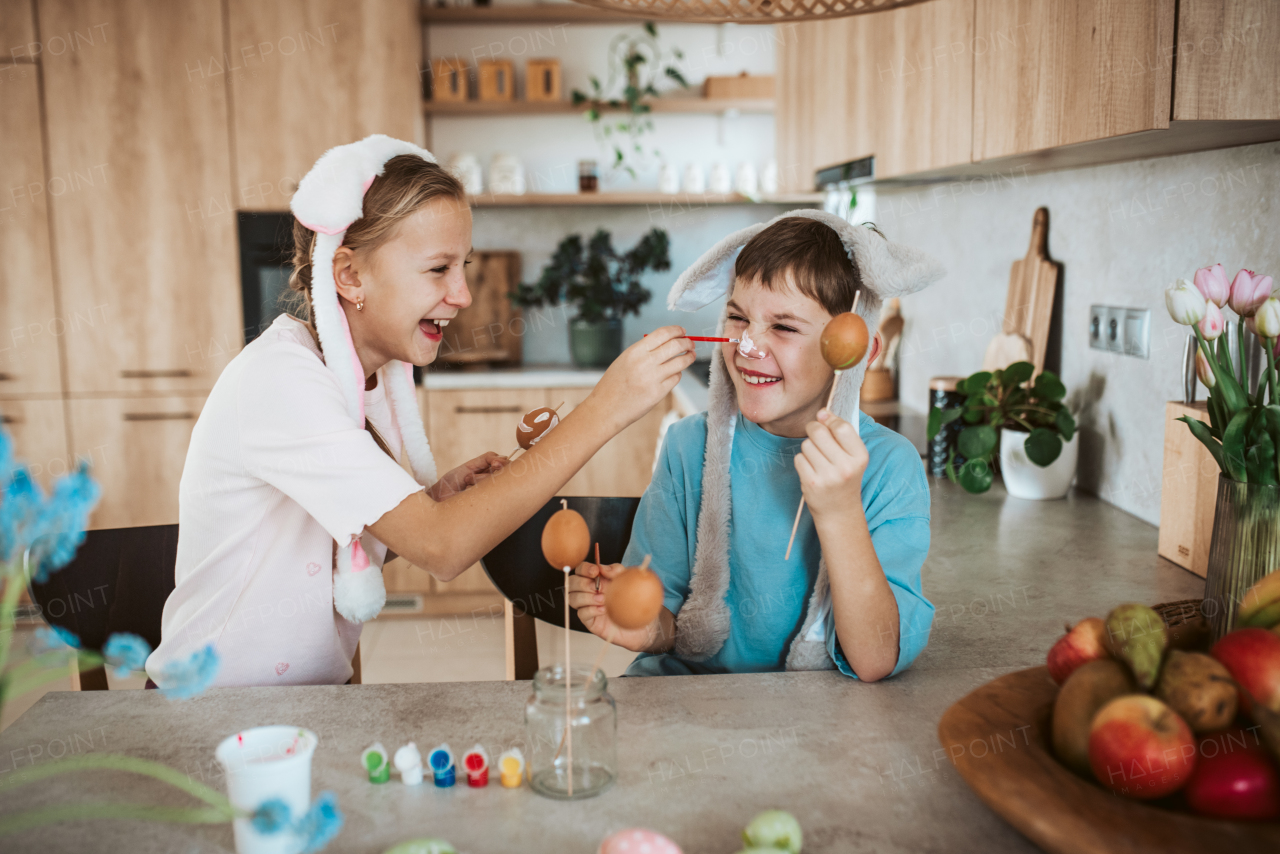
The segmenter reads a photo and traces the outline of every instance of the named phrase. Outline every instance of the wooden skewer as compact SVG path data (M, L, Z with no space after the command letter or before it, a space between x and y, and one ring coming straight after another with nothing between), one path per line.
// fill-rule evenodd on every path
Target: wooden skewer
M517 448L510 452L506 455L509 460L514 459L515 455L524 450L519 444ZM558 413L559 408L563 406L566 401L561 401L552 411Z
M788 561L791 552L801 516L807 500L802 495L802 499L797 510L784 558L784 561ZM842 370L837 369L834 373L833 383L824 408L830 410ZM851 312L855 312L861 295L860 289L856 294Z

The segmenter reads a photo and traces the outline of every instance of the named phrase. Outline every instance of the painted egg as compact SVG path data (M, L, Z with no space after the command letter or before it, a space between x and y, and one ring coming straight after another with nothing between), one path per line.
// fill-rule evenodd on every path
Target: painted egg
M527 450L539 441L545 433L559 424L559 416L552 408L542 407L531 411L524 416L516 428L516 437L520 448Z
M620 628L629 630L640 629L652 623L657 617L663 604L664 592L662 583L654 571L636 566L622 573L610 582L605 592L605 608L610 620Z
M552 515L544 527L541 544L544 557L554 568L562 570L566 567L575 568L586 559L590 548L590 534L584 518L577 512L566 507Z
M638 828L616 832L602 840L597 854L682 854L681 849L670 839L654 831Z
M846 370L855 366L862 360L868 348L869 334L865 321L858 315L852 312L845 312L835 317L825 326L820 339L821 352L825 361L835 370Z

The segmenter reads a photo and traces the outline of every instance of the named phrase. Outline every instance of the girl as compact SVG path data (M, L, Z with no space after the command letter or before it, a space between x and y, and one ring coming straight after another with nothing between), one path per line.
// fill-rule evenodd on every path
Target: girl
M462 270L471 251L472 219L463 188L424 149L380 135L328 151L302 181L293 201L295 256L291 286L306 299L307 319L283 315L233 359L215 383L193 432L180 486L176 587L163 608L162 642L146 663L150 679L164 688L166 670L212 642L223 662L214 685L340 684L349 680L362 622L377 615L385 599L380 569L390 550L447 582L478 560L548 501L597 450L666 395L693 360L692 345L679 327L664 327L627 350L612 364L589 397L513 466L492 451L438 478L421 423L409 365L426 366L436 358L444 325L471 302ZM413 475L397 462L403 450Z

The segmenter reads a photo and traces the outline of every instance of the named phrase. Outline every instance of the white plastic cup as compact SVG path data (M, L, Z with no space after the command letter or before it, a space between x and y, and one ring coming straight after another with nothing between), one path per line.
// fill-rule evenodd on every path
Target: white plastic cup
M279 799L289 806L291 821L297 821L310 808L312 758L318 739L314 732L294 726L264 726L245 730L224 739L214 753L225 772L228 796L233 806L251 813L268 800ZM236 854L298 854L304 841L288 827L271 834L261 834L253 826L250 818L238 818L233 821Z

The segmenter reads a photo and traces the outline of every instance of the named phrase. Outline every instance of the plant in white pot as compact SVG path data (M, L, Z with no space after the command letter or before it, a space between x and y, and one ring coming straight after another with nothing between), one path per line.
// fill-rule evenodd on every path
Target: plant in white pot
M1066 389L1055 373L1043 371L1032 380L1034 365L1024 361L1014 363L1001 370L976 372L961 382L956 389L967 397L958 407L945 409L932 408L929 414L928 435L930 442L943 425L962 418L966 425L957 440L958 456L954 451L946 464L947 476L971 493L983 493L991 487L997 467L1011 496L1030 499L1064 498L1074 478L1078 453L1078 441L1075 421L1063 401Z

